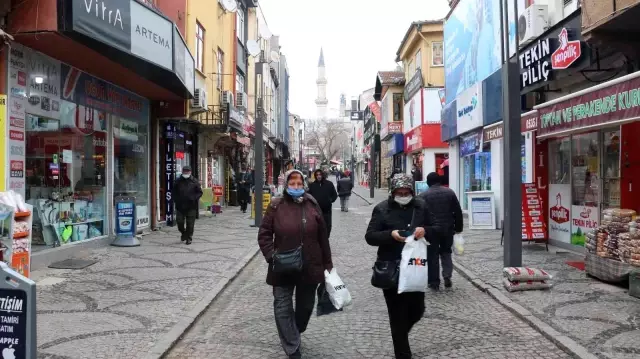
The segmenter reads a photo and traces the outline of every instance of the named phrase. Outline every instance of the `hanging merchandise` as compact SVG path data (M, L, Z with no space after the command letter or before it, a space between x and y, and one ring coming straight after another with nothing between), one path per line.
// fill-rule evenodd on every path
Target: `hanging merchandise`
M13 191L7 192L0 192L0 258L5 262L13 269L26 277L29 277L30 271L32 215L33 207L29 204L25 203L24 199L20 194Z

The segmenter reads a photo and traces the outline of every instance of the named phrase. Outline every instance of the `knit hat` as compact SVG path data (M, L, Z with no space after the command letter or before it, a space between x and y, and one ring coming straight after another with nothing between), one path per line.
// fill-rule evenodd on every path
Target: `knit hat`
M293 173L298 173L303 181L304 181L305 176L304 175L300 170L295 169L291 169L286 172L285 175L286 182L288 182L290 177Z
M411 176L401 173L395 175L394 176L391 180L390 189L392 194L395 190L400 189L408 189L412 191L413 192L414 191L413 184L413 179Z

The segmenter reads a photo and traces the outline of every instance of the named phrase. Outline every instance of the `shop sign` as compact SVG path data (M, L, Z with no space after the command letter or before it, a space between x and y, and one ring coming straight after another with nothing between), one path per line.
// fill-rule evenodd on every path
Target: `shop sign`
M31 343L27 342L29 337L35 342L35 338L28 334L28 327L35 333L35 327L28 323L27 312L33 309L35 305L27 301L35 300L35 297L27 299L27 293L23 289L5 288L0 288L0 319L3 331L0 340L0 348L2 351L2 358L19 359L38 356L31 348L31 356L28 354ZM3 274L6 274L6 267L3 267ZM7 283L12 284L7 276ZM28 316L36 315L33 313Z
M422 147L422 141L420 127L417 127L405 135L405 153L411 153L420 150Z
M529 113L521 115L521 132L523 133L537 130L538 126L538 120L539 120L537 111L533 111Z
M192 96L193 96L195 87L195 77L194 72L195 66L195 62L193 57L189 51L178 29L174 26L173 30L174 48L174 57L173 70Z
M351 121L361 121L364 119L363 112L361 111L351 111L350 117Z
M481 83L477 83L472 86L459 95L457 99L457 133L459 135L483 126L482 98Z
M571 212L569 208L565 207L564 203L570 203L571 186L568 184L549 184L549 205L548 209L549 213L549 235L551 239L561 241L569 244L571 240Z
M503 132L504 128L503 121L499 123L485 127L483 130L483 141L486 143L503 138Z
M523 183L521 188L522 218L522 241L538 241L547 239L546 226L543 216L542 199L537 185L532 183Z
M164 152L165 160L165 191L165 218L167 226L173 226L174 222L174 204L172 196L173 186L174 159L175 147L174 138L175 140L176 130L174 125L169 123L165 125L165 154Z
M25 120L23 119L18 118L14 117L10 117L10 124L9 122L10 127L16 127L14 128L24 129L25 127Z
M71 24L72 30L119 49L129 52L131 48L131 10L130 6L131 0L112 0L108 1L98 0L64 0L72 3Z
M421 69L417 69L417 70L410 80L406 83L404 87L404 91L403 95L405 103L408 103L412 98L423 86L423 78L422 74Z
M385 153L386 157L391 157L398 153L403 152L404 148L404 136L401 134L394 134L390 140L386 142L388 146L387 152Z
M414 95L404 106L404 127L403 129L406 133L414 129L422 124L423 115L422 100L422 91L417 91Z
M229 113L230 125L231 125L238 130L242 131L245 122L244 115L233 106L234 105L229 104L228 109Z
M476 131L460 137L460 157L465 157L482 151L482 147L483 141L482 142L483 131Z
M538 128L539 135L547 135L573 129L604 124L611 122L640 117L640 79L637 72L628 76L626 81L622 78L610 81L611 85L603 87L597 90L557 102L552 101L550 105L543 104L537 107L540 117Z
M137 225L136 228L148 227L150 224L150 220L148 206L136 206L136 221Z
M588 54L583 54L582 49L583 43L581 33L581 17L578 15L566 19L561 22L554 31L550 31L546 36L543 36L536 41L522 49L519 56L520 76L520 84L523 93L529 92L540 86L555 79L556 74L571 67L576 67L582 64L586 64L589 60Z
M15 178L23 178L24 176L24 163L23 161L11 160L10 163L10 177Z
M60 77L61 69L61 62L35 51L29 51L27 57L29 81L28 82L28 90L27 113L54 119L60 119L60 93L61 81Z
M401 122L389 122L387 127L388 129L388 133L391 134L402 134L403 132L403 123Z
M584 246L585 244L586 233L593 232L599 225L599 207L580 206L572 205L571 212L571 244L580 246Z
M141 4L136 1L130 1L131 37L131 53L163 67L169 70L173 70L173 24L172 22L150 10L147 6Z
M149 117L149 102L144 98L100 79L94 77L66 64L62 64L61 69L61 75L62 99L84 106L107 112L125 118L146 122Z

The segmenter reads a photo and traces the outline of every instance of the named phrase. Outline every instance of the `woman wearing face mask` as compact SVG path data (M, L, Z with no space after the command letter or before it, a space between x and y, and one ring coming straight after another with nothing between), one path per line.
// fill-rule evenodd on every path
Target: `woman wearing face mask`
M403 174L397 174L391 179L390 188L390 198L379 203L374 209L365 236L367 244L378 247L376 264L372 280L372 284L382 289L388 310L393 344L396 358L401 359L411 358L411 353L408 336L413 325L419 321L425 311L424 298L424 292L410 292L398 294L397 270L406 237L412 234L417 238L436 238L437 228L430 225L431 214L424 201L418 197L414 196L413 177Z
M301 358L301 334L305 331L313 310L317 286L324 281L324 271L333 269L330 245L322 213L315 199L305 192L303 172L291 170L285 174L286 186L282 197L273 198L265 213L258 234L258 240L261 251L269 265L266 282L273 287L275 320L282 347L289 358ZM295 292L295 308L292 300Z

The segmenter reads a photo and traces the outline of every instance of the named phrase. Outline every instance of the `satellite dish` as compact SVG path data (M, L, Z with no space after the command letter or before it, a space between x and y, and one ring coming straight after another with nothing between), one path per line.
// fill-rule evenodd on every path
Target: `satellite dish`
M260 54L261 50L259 44L254 40L248 40L246 46L247 44L247 49L249 53L252 57L255 57Z
M225 11L233 13L234 12L237 10L237 4L236 0L220 0L221 4Z
M259 33L261 38L268 40L272 37L272 33L264 22L260 22L258 28L259 26Z
M270 58L272 62L278 62L280 61L280 57L278 52L276 51L271 51L270 54Z

